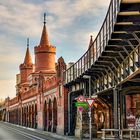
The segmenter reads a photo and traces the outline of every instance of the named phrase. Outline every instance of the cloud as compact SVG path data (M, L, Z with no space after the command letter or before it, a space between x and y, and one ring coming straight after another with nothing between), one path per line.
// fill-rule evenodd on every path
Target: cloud
M13 97L16 95L15 82L15 80L11 79L7 80L0 80L0 90L1 88L0 92L1 90L0 98L3 98L4 99L9 96L12 98Z
M55 15L54 17L56 22L57 22L57 28L63 27L72 24L72 23L76 17L85 15L88 16L96 16L100 14L100 11L102 11L102 8L106 7L108 5L108 1L110 0L106 0L106 2L103 1L105 0L100 0L97 2L93 0L80 0L71 1L73 2L66 0L68 1L62 0L54 0L47 2L47 1L45 2L46 8L50 14Z
M2 92L3 96L4 94L15 95L15 80L12 80L19 71L19 65L23 62L25 54L26 48L26 38L29 37L31 38L30 49L32 53L34 50L34 46L38 45L40 38L42 29L43 21L43 13L47 11L47 25L49 37L51 43L56 46L57 50L57 57L63 56L66 62L72 61L76 61L84 54L88 47L90 36L92 34L94 39L95 38L103 21L109 2L109 0L98 0L98 2L94 0L34 0L0 0L0 7L1 10L0 15L0 56L0 66L1 64L0 71L1 71L0 76L0 85L3 84ZM6 84L8 85L9 89L6 88Z
M11 40L13 39L9 37L7 39L7 36L3 35L0 34L0 41L1 39L0 46L1 44L0 51L0 66L1 64L0 71L1 71L0 76L0 80L4 80L4 79L6 80L10 78L15 78L15 76L18 72L19 74L19 65L24 62L25 52L26 46L22 46L24 45L17 42Z
M81 49L85 51L86 46L84 45L88 44L89 38L91 34L95 39L95 36L98 32L102 24L103 16L105 17L105 14L104 9L107 8L109 1L110 0L107 0L105 3L104 0L100 0L97 2L93 0L86 0L88 1L82 0L75 0L70 3L70 1L60 0L54 1L56 0L51 0L53 1L45 2L46 8L48 10L48 14L52 21L49 22L49 26L51 30L51 33L53 33L53 37L51 34L51 39L57 40L61 43L63 41L67 42L65 44L73 43L72 44L74 53L75 51L74 49L80 46ZM52 25L52 22L53 23L55 24ZM56 35L54 34L58 34L58 36ZM71 40L71 42L69 41L67 40ZM66 46L64 49L67 48ZM75 45L73 44L76 43ZM87 36L88 34L88 38Z
M0 24L2 24L3 30L8 30L6 31L12 34L17 36L18 35L23 35L28 34L33 36L34 37L40 32L39 29L40 28L35 28L39 26L38 21L37 23L38 19L35 23L36 17L39 17L40 15L41 7L36 6L32 4L27 4L21 1L15 0L10 0L9 2L1 1L0 9L1 9L0 15L1 19Z
M101 13L102 9L102 8L107 7L108 3L109 0L107 0L105 3L104 0L98 0L98 2L91 0L77 0L70 2L72 1L67 0L67 1L63 0L59 0L43 1L42 2L37 4L32 2L28 2L23 0L8 0L10 1L1 0L0 5L1 12L0 13L1 21L0 19L0 24L4 31L6 30L8 32L13 35L17 36L28 36L35 37L37 38L41 31L41 27L40 25L42 21L42 19L40 18L43 13L43 12L47 11L48 15L47 20L50 32L53 33L60 34L60 32L58 33L58 29L62 29L74 24L76 18L80 16L84 16L96 17ZM57 38L58 40L57 36L53 36L53 34L51 34L51 38ZM63 38L65 38L64 34L59 36Z

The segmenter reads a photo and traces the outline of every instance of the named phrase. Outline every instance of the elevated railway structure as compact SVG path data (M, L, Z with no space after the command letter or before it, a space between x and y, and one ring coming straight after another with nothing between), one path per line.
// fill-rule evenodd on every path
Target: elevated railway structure
M93 42L91 42L89 48L85 53L78 61L65 71L64 75L65 85L69 91L68 95L69 107L68 116L69 120L68 125L68 132L71 134L79 134L78 130L80 126L77 118L78 116L77 109L75 106L76 98L80 95L89 96L89 90L91 90L92 95L98 95L92 110L93 124L93 128L99 132L102 128L113 128L117 129L130 128L134 128L136 120L140 115L140 50L140 0L111 0L105 19L101 28L97 36ZM88 116L84 111L83 116L82 128L83 134L88 128Z

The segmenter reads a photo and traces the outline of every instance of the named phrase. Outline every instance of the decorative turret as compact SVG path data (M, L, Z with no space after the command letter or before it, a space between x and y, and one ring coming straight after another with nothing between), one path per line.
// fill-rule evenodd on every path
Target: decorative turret
M49 46L49 42L48 35L46 27L46 14L44 14L44 24L41 38L40 43L40 47L42 47Z
M55 60L56 48L49 43L48 35L46 25L46 14L44 14L44 24L42 32L41 41L40 39L40 44L34 48L35 54L35 72L37 72L41 71L49 75L56 73L55 66Z
M20 71L21 79L21 83L23 83L27 82L27 77L28 79L29 74L33 72L33 65L30 53L29 48L29 37L27 40L27 46L26 55L25 56L24 63L20 65Z
M66 70L66 64L63 58L64 57L60 57L58 60L58 63L56 68L57 70L57 75L58 77L62 77L63 75L64 70Z
M89 49L92 44L93 42L92 34L90 37L89 47Z
M24 64L29 64L27 65L33 64L32 61L31 56L29 50L29 39L26 40L28 40L27 43L27 48L25 57L24 62Z

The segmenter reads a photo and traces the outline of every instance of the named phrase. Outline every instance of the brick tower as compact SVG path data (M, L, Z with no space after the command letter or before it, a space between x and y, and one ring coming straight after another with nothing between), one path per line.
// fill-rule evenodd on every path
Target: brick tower
M26 55L25 56L24 63L20 65L20 72L21 80L21 84L27 82L27 77L28 79L29 74L33 72L33 65L30 53L29 48L29 38L27 41L27 46Z
M46 18L45 20L46 14L44 14L44 24L41 38L40 43L39 45L34 48L35 54L35 72L40 72L40 71L47 74L47 75L51 75L56 73L55 64L55 60L56 48L49 43L48 35L46 25Z
M90 38L89 47L90 48L93 43L93 38L91 34Z

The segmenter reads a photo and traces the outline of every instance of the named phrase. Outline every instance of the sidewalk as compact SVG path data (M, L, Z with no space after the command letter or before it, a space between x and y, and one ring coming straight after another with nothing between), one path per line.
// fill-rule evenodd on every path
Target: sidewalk
M55 133L44 131L43 131L36 129L30 128L26 128L32 131L36 131L38 133L44 134L44 135L52 137L57 139L64 140L79 140L81 139L74 137L76 136L70 136L60 135ZM99 138L93 138L93 140L102 140ZM89 138L84 138L81 140L89 140Z
M45 131L37 130L39 129L26 128L32 131L36 131L38 133L43 134L50 137L59 139L64 140L79 140L79 139L73 136L69 136L59 135L55 133Z
M70 136L60 135L55 133L44 131L39 130L37 129L29 128L25 127L28 129L32 131L35 131L39 133L44 134L47 136L49 136L53 138L56 138L62 140L79 140L81 139L74 137L76 136ZM99 138L94 138L91 140L102 140ZM89 140L89 138L84 138L81 140Z

